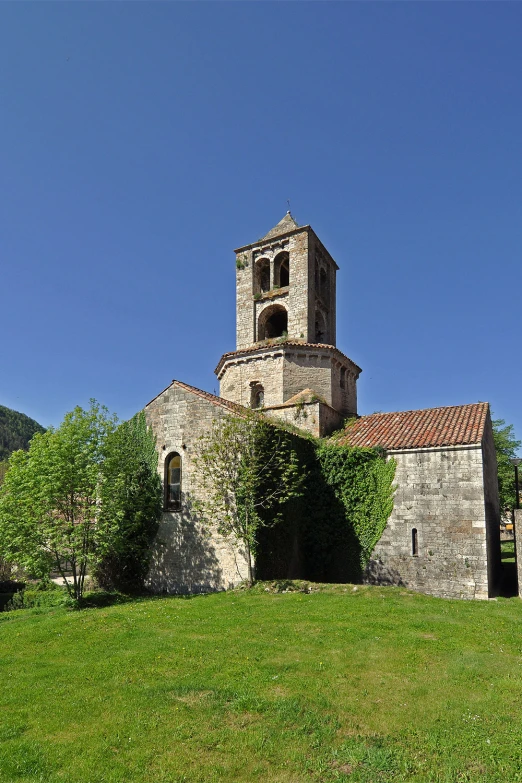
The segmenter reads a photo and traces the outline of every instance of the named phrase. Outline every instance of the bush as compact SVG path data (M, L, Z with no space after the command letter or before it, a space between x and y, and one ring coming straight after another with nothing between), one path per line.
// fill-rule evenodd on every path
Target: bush
M25 585L24 582L9 579L0 580L0 612L5 610L5 608L10 602L15 594L24 589Z
M53 607L70 605L70 600L64 587L59 586L52 582L41 582L25 588L14 594L11 599L6 605L4 611L12 611L20 609L27 609L37 607Z

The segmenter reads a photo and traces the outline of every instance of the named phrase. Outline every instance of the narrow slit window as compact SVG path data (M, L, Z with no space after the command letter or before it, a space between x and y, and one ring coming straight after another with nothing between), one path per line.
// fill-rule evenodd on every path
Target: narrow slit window
M177 453L171 453L166 460L165 477L165 506L166 510L179 510L181 506L181 456Z
M416 528L412 529L412 555L414 556L418 556L418 533Z
M344 389L346 385L346 369L345 367L341 367L340 374L340 388Z
M262 408L264 404L264 390L263 386L259 383L252 383L251 386L251 409L257 409Z

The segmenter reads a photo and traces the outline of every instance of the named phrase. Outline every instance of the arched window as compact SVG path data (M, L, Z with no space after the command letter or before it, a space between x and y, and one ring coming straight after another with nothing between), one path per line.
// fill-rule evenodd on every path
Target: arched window
M274 260L274 284L282 288L289 286L289 252L283 251L276 256Z
M417 529L413 528L415 529L412 529L412 555L414 556L418 556L418 536Z
M165 462L165 479L164 483L165 489L165 510L179 510L181 506L181 456L176 452L169 454Z
M253 382L251 385L251 408L254 409L262 408L264 404L264 388L261 384L257 382Z
M288 323L288 315L286 309L281 305L276 304L266 308L261 313L258 322L258 340L271 339L287 335Z
M254 288L254 293L262 293L270 291L270 261L266 258L261 258L256 261L255 267Z

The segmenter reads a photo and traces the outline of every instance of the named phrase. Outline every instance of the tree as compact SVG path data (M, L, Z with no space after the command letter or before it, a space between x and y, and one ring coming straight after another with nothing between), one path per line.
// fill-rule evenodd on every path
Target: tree
M301 473L297 453L293 447L289 433L265 420L258 414L247 412L242 417L227 415L213 421L211 430L200 438L199 449L195 461L201 477L201 498L196 503L196 507L209 524L215 524L220 534L244 545L247 561L249 585L254 581L253 559L256 549L256 533L260 527L274 524L279 518L278 509L289 499L300 494L305 475Z
M12 454L0 494L0 557L23 568L32 576L48 577L53 570L61 575L70 596L78 602L82 598L87 571L99 574L106 585L134 591L142 587L149 563L148 552L157 528L161 507L161 484L157 471L157 456L154 436L147 428L143 412L117 427L117 419L92 399L88 411L78 407L67 414L59 428L33 436L28 452L18 451Z
M513 425L506 425L506 421L502 419L492 420L493 434L497 460L498 478L500 509L502 514L506 510L512 512L516 505L514 468L509 459L517 456L517 451L522 444L522 441L516 440Z
M17 451L12 454L0 493L0 555L9 562L16 563L33 576L48 577L53 569L62 576L69 595L77 601L82 597L87 569L94 557L99 513L99 487L106 438L116 428L116 418L109 415L106 409L91 399L90 409L86 411L79 407L67 414L59 428L36 434L31 441L28 452Z
M100 489L100 502L99 533L97 540L96 562L94 572L101 586L118 589L124 592L141 591L149 568L151 545L157 531L162 508L162 492L161 481L157 471L158 458L155 446L155 438L151 430L147 427L144 413L140 412L130 420L123 423L107 437Z

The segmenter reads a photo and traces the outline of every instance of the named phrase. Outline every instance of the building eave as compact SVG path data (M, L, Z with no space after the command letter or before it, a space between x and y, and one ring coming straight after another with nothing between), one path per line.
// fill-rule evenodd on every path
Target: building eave
M265 352L276 351L280 351L286 348L291 350L300 349L307 351L328 351L336 354L351 365L359 377L362 370L358 365L335 346L324 344L315 344L290 340L284 342L267 345L256 345L223 354L214 372L218 377L227 361L236 358L241 359L251 355L259 355Z
M278 241L279 239L288 237L305 231L308 232L313 231L310 225L303 226L300 226L296 228L269 238L262 238L257 241L233 250L236 254L242 252L246 251L259 246L272 244Z

